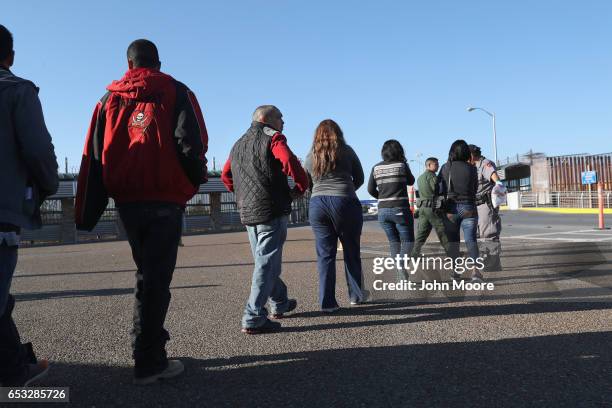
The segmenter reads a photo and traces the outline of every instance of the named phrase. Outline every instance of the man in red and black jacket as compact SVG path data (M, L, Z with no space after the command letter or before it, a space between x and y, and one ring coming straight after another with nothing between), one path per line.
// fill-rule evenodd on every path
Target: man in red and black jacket
M272 317L279 318L295 309L297 305L296 300L288 298L286 286L281 278L282 250L287 234L288 216L291 212L291 203L293 198L302 195L308 187L308 178L298 159L288 147L286 138L282 133L284 122L280 110L271 104L257 107L253 115L253 122L246 132L234 145L222 173L222 179L228 190L234 192L242 223L246 226L255 263L250 296L242 318L242 331L250 335L280 329L280 323L269 321L266 303L270 304ZM291 191L287 176L292 176L296 186Z
M206 155L208 138L202 114L195 96L186 86L159 70L161 65L156 46L148 40L136 40L129 47L127 53L129 69L122 79L112 82L107 88L108 92L96 106L88 133L79 174L76 205L76 224L79 229L92 230L106 207L109 197L114 199L127 234L137 268L132 346L135 363L134 382L138 384L152 383L159 379L173 377L183 372L183 364L177 360L168 360L165 347L170 335L163 327L170 300L169 288L176 262L185 205L197 192L201 183L206 182Z

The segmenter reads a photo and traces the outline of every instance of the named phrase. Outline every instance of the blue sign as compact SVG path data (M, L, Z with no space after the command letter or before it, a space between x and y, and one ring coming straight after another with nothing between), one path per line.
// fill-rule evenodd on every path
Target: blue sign
M597 182L597 175L596 171L585 171L581 173L582 179L582 184L596 184Z

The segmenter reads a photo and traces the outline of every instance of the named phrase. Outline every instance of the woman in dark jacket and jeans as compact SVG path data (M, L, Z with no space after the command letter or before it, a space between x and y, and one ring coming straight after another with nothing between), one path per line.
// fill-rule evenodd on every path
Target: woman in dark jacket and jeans
M451 146L447 163L442 166L439 174L439 178L442 185L442 189L446 194L448 204L447 211L447 219L452 222L446 224L449 228L447 232L453 253L458 257L460 238L460 227L463 232L468 252L468 256L475 261L479 256L477 241L478 214L475 202L478 183L477 169L469 162L471 155L468 145L464 140L457 140ZM483 278L479 270L475 268L471 281L482 282Z
M388 140L383 145L381 154L383 161L375 165L371 172L368 185L368 193L378 199L378 220L386 234L390 244L390 252L392 257L398 255L402 256L410 254L414 241L413 215L410 209L407 187L414 184L415 179L407 163L403 148L397 140ZM399 268L397 272L397 281L407 278Z
M353 149L345 143L342 131L335 121L328 119L321 122L316 130L312 148L306 159L305 168L311 182L311 197L309 205L309 218L315 237L319 278L319 294L321 311L334 312L339 309L335 294L337 241L341 241L344 252L344 263L350 301L354 305L368 300L369 292L363 289L363 281L360 251L360 239L363 223L362 208L355 191L364 183L364 176L361 164Z

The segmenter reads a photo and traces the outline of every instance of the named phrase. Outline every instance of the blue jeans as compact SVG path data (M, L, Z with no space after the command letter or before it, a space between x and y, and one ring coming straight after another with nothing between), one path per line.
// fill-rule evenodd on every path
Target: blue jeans
M458 203L453 203L450 207L450 212L447 217L451 222L448 232L449 241L454 248L453 253L458 254L458 248L460 240L460 227L463 232L469 257L475 259L479 257L479 251L477 243L478 214L476 206L472 204Z
M321 308L328 308L339 307L335 295L337 243L339 239L343 246L345 272L349 295L351 301L359 301L363 299L362 288L362 268L360 252L360 239L363 223L362 206L356 197L330 196L316 196L310 199L309 212L309 220L315 236L317 259L317 264L319 275L319 298Z
M286 284L280 279L281 271L283 246L287 235L288 216L284 215L273 219L268 222L246 227L254 260L254 268L250 295L242 319L242 327L247 328L256 328L266 324L268 312L264 305L269 301L272 314L284 313L289 305Z
M7 246L4 242L0 246L0 382L6 382L7 384L25 375L28 361L26 353L26 349L22 346L19 334L12 317L12 313L15 303L14 297L10 294L10 290L12 279L17 262L18 254L18 248L15 246Z
M378 208L378 220L387 237L390 244L390 251L391 257L407 255L411 253L415 238L414 233L414 223L413 216L409 208L402 207L397 207L393 208ZM397 270L397 279L401 280L406 278L403 274L401 270Z

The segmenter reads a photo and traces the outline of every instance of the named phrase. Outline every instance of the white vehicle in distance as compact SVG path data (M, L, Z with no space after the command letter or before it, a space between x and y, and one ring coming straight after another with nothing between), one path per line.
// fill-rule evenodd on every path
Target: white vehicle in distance
M372 215L376 215L378 212L378 202L370 204L369 203L368 214Z

